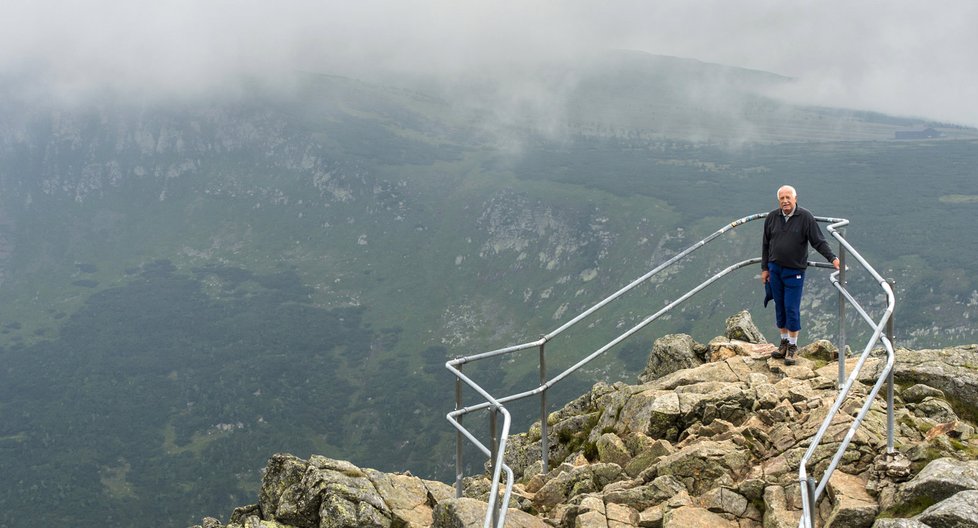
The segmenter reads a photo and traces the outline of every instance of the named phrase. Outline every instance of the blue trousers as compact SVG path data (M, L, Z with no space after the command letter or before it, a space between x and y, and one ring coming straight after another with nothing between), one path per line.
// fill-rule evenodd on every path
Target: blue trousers
M777 327L794 332L801 330L800 315L800 306L803 290L805 270L783 267L773 262L768 262L768 268L771 291L775 305Z

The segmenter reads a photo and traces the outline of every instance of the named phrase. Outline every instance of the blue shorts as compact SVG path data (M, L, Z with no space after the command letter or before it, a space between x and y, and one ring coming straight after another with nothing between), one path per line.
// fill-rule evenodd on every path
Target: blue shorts
M775 306L777 327L794 332L801 330L800 315L800 306L803 290L805 270L783 267L773 262L768 262L769 280Z

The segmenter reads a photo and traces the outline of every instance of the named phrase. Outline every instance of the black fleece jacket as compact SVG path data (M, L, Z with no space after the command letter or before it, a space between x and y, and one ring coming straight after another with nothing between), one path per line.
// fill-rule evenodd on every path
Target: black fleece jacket
M836 258L820 229L813 215L807 210L796 205L795 212L786 223L780 209L776 209L768 214L765 221L762 243L762 270L767 270L767 264L772 261L783 267L799 269L807 268L809 244L830 262Z

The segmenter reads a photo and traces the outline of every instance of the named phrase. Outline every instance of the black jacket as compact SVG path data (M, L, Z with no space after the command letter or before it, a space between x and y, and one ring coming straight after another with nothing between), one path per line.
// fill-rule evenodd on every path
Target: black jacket
M780 209L776 209L768 214L765 221L762 243L762 270L767 270L767 264L772 261L783 267L799 269L807 268L809 244L830 262L836 258L820 229L813 215L807 210L796 205L796 210L790 219L786 223Z

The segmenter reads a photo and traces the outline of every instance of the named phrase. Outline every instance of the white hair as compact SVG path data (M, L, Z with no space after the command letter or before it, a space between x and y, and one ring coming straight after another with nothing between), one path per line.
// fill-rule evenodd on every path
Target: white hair
M776 196L779 196L781 191L786 189L790 192L792 197L797 197L797 193L795 188L792 186L788 185L784 185L778 189Z

